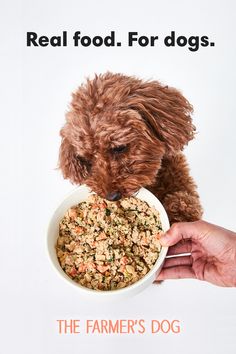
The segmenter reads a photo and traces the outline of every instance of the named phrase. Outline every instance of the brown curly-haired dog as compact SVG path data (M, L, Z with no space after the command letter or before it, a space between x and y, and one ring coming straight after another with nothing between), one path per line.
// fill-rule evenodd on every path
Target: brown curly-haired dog
M184 156L181 152L183 148L194 136L195 128L191 120L192 107L186 99L176 89L164 86L157 81L143 81L138 78L109 73L97 76L93 80L89 80L74 93L70 109L66 116L66 123L61 131L62 141L60 151L59 164L64 176L76 184L84 183L101 196L109 200L117 200L123 197L130 196L143 186L147 188L157 196L163 204L169 216L171 223L178 221L193 221L201 218L202 211L195 183L189 174L189 169Z

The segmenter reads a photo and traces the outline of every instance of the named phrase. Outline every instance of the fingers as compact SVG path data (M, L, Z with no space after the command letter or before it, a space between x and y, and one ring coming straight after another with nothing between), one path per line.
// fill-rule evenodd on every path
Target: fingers
M164 264L163 269L172 267L184 265L189 266L193 265L192 264L192 257L190 256L177 256L179 257L174 257L166 259Z
M181 222L173 224L169 230L160 238L160 241L163 246L170 246L174 245L181 240L192 239L198 240L203 236L206 231L206 225L208 224L203 221L197 221L195 222Z
M192 241L188 240L184 241L181 241L179 242L175 245L170 247L168 251L167 255L176 255L184 253L191 253L192 249Z
M195 279L196 277L196 276L191 266L185 265L181 265L176 267L163 268L162 270L156 279L156 281L164 280L169 279L178 279L191 278Z

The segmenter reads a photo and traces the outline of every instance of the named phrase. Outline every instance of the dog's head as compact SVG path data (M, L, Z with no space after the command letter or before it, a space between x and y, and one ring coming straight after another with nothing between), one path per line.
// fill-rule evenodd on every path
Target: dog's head
M82 86L74 93L69 112L67 113L65 126L61 130L62 141L60 151L59 164L64 176L76 184L84 183L100 196L112 200L117 200L124 196L129 196L135 192L141 187L151 185L154 181L160 167L163 156L175 154L179 151L193 138L195 129L191 120L192 107L186 99L176 89L165 86L156 81L145 82L135 78L117 74L107 73L96 77Z

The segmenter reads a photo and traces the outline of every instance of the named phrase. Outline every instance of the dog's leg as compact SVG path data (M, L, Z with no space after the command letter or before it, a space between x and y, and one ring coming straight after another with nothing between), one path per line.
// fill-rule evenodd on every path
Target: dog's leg
M165 207L171 223L183 221L195 221L201 219L202 213L202 209L197 191L197 187L189 173L189 169L184 154L180 153L170 158L164 158L162 162L162 166L157 176L156 183L149 187L148 188L158 197Z
M202 210L199 199L198 195L190 195L189 192L183 191L175 192L173 194L169 194L164 198L163 203L169 217L171 224L175 222L186 221L195 221L201 219L202 215Z

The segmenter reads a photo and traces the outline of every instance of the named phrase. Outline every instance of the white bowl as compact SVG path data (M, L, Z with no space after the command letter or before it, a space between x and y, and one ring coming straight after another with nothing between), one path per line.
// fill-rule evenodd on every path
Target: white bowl
M80 294L93 299L103 298L107 300L109 299L114 300L120 298L127 298L138 293L153 283L157 274L161 271L162 266L167 253L168 247L162 247L159 257L153 267L143 278L131 285L117 290L101 291L95 290L84 287L72 280L63 270L60 265L57 257L55 245L58 237L59 227L59 223L69 208L87 199L92 192L84 185L77 188L64 199L53 214L49 224L47 236L47 243L48 253L54 268L61 278L80 292ZM135 196L140 199L147 202L151 206L156 208L159 212L163 230L166 231L169 229L169 220L164 208L160 202L151 192L144 188L141 188Z

